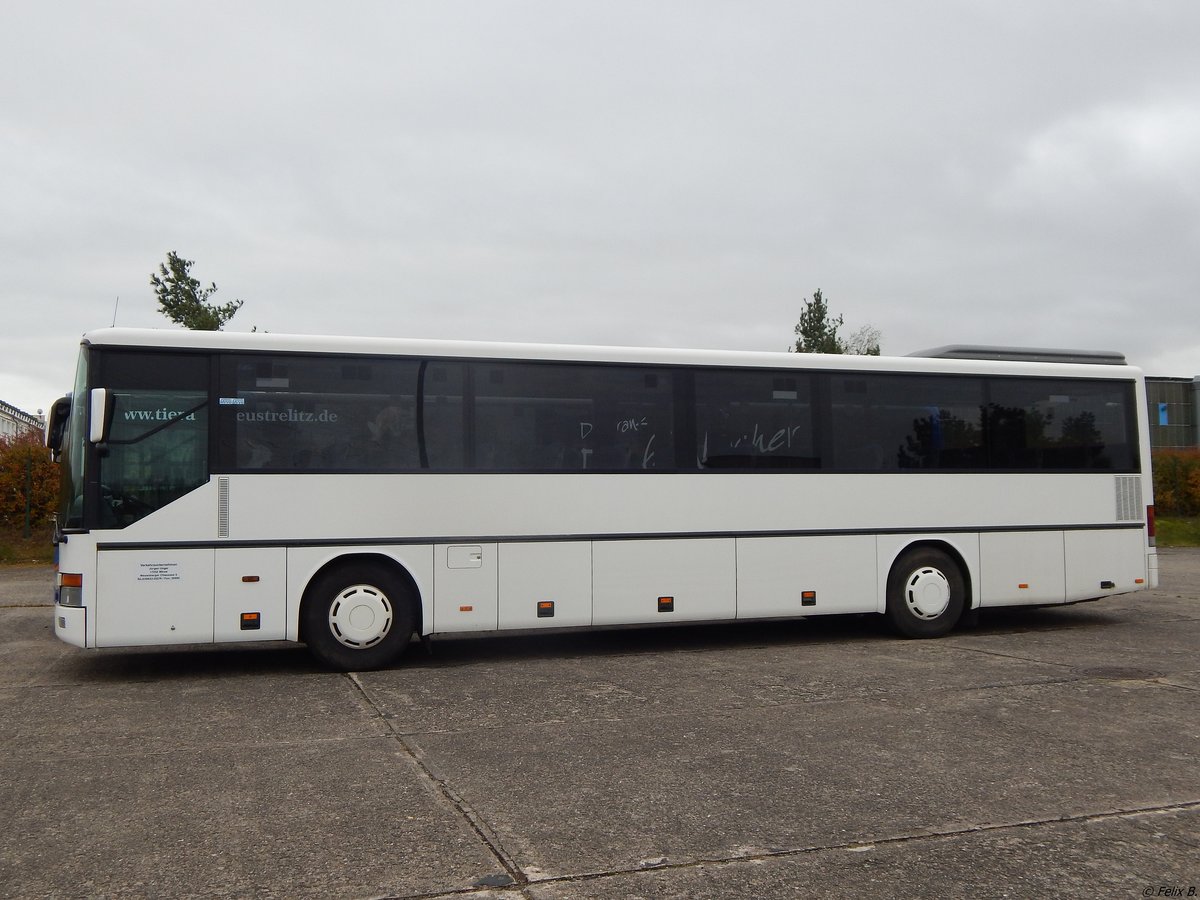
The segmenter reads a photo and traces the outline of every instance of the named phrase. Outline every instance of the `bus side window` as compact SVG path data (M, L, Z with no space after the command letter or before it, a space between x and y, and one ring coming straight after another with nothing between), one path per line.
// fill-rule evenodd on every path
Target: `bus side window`
M673 467L673 399L671 375L638 367L533 363L484 363L474 363L473 427L475 468L496 471L625 471Z

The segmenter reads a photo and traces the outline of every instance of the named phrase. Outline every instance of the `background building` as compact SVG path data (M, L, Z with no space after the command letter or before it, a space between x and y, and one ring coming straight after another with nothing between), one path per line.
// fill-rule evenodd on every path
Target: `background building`
M1197 408L1200 404L1200 377L1154 377L1146 376L1146 384L1151 444L1153 449L1194 448L1200 445L1200 426L1197 419Z
M36 415L25 412L0 400L0 439L10 438L27 431L44 431L45 420L41 414Z

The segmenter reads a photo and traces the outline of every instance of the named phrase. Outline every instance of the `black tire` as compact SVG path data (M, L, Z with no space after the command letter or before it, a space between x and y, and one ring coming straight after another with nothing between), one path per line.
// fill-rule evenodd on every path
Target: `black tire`
M301 612L304 639L311 653L325 666L338 671L357 671L381 668L395 662L409 644L415 623L414 598L404 580L387 566L379 563L364 563L333 569L317 577L306 591Z
M893 628L906 638L932 638L944 636L957 624L966 605L966 583L960 567L948 554L938 549L925 547L906 552L895 562L889 575L887 586L886 615Z

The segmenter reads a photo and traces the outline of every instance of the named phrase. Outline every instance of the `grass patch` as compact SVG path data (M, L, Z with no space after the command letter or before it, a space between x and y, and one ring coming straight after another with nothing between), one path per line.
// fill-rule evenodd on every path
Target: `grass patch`
M1156 543L1158 547L1193 547L1200 546L1200 517L1157 517L1156 522Z
M31 537L25 539L23 527L12 528L0 525L0 564L48 564L53 562L53 546L51 540L51 530L49 526L40 526L32 529Z

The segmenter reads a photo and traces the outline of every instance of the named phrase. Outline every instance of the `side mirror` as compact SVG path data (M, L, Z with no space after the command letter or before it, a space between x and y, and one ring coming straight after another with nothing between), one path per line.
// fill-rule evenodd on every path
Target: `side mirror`
M107 438L114 408L111 393L108 389L100 388L93 388L90 393L89 426L89 440L94 444L102 444Z
M46 445L50 450L53 458L56 462L60 459L63 439L70 415L71 405L71 397L68 395L57 400L51 407L46 426Z

